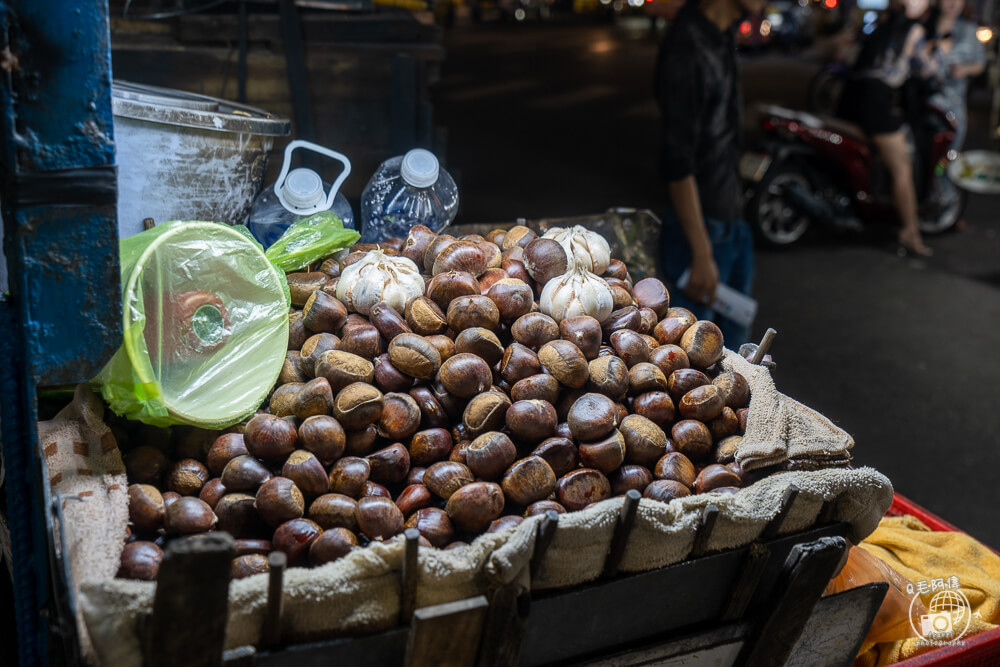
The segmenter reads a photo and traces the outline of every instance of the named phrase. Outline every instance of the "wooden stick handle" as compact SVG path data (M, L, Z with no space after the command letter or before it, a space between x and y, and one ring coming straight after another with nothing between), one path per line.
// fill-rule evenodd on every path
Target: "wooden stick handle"
M766 354L769 350L777 333L775 329L771 328L768 328L763 337L751 361L754 364L760 364Z
M262 644L266 647L274 647L280 645L282 632L283 600L283 578L287 563L287 557L284 552L274 551L268 555L269 567L269 577L268 592L264 624L262 630Z
M403 625L409 624L414 613L416 602L418 570L419 530L412 528L404 530L405 546L402 576L401 621Z

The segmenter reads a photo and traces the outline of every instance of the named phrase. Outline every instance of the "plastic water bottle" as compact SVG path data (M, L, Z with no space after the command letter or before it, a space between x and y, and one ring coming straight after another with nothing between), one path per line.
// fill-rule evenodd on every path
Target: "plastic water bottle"
M371 243L381 241L391 237L406 237L411 227L418 224L425 225L438 234L450 224L457 212L459 199L457 188L453 179L440 165L434 154L424 149L412 149L404 155L391 158L382 163L365 188L361 199L362 241Z
M247 226L255 238L266 248L270 247L294 222L323 211L330 211L342 221L345 228L355 229L354 215L349 203L339 189L350 173L351 165L347 157L337 152L307 141L294 140L286 147L282 167L276 182L264 189L255 201L247 218ZM309 150L337 160L343 164L343 169L332 186L322 181L318 173L308 168L289 169L293 151L298 148Z

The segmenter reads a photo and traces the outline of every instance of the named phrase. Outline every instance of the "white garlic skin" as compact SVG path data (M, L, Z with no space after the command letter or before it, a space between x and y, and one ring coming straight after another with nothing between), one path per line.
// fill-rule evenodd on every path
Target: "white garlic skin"
M602 323L610 316L613 310L613 296L610 288L604 279L586 270L585 265L578 261L575 266L562 276L554 278L547 282L542 291L539 301L540 310L558 322L570 317L585 315L593 317Z
M550 229L544 234L543 238L554 239L562 245L566 252L569 259L569 266L573 265L573 258L582 261L587 270L599 276L607 271L610 263L610 248L603 236L580 225L576 225L570 228L555 227Z
M343 302L349 311L368 316L372 306L381 301L385 301L401 314L410 300L424 293L425 284L415 263L406 257L386 255L381 249L368 251L362 259L347 267L342 272L337 286L336 297Z

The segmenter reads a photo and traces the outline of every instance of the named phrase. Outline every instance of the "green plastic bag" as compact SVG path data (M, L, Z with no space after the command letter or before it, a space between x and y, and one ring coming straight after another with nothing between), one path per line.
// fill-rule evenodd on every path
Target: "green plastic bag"
M251 415L265 399L279 375L287 351L288 333L288 302L286 277L265 255L260 246L230 226L215 222L169 222L121 241L123 317L123 344L95 380L115 413L158 426L185 424L211 429L222 429Z
M265 253L275 266L286 272L296 271L338 250L352 245L361 238L358 232L344 228L341 220L330 212L324 211L293 223Z

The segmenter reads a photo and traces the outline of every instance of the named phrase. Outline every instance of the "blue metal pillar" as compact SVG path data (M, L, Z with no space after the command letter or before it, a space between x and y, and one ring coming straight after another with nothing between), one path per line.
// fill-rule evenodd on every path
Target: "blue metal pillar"
M0 199L3 205L4 251L10 276L10 294L0 297L0 398L7 506L12 537L18 648L21 667L49 662L51 603L50 545L45 516L49 507L47 484L41 483L44 466L37 446L36 387L83 381L93 377L120 342L120 281L117 246L116 185L112 132L110 46L107 1L5 0L0 4L0 111L3 131L0 140Z

